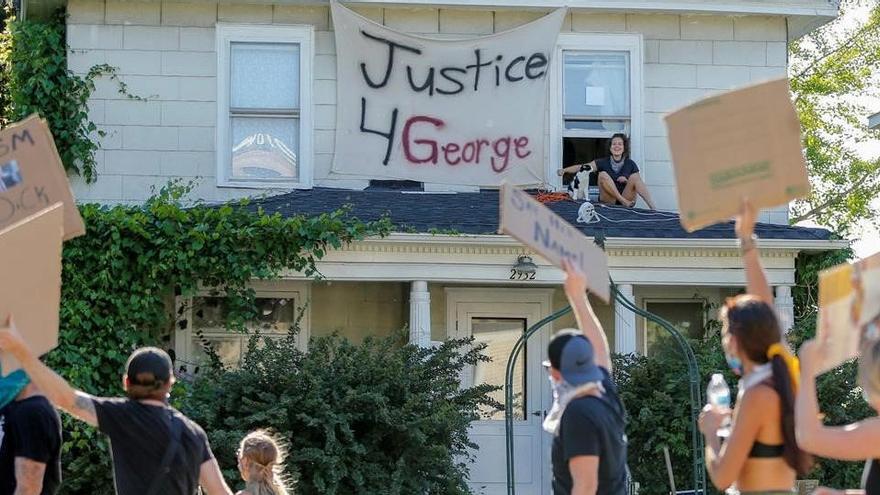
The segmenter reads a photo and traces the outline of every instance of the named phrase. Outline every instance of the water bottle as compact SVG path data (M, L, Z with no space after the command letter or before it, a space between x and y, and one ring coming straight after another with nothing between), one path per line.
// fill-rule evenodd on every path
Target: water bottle
M716 407L725 408L729 408L731 399L730 394L730 390L721 373L714 373L711 378L707 390L707 399L709 404ZM730 433L730 418L726 418L721 427L717 432L718 436L724 438L728 437Z

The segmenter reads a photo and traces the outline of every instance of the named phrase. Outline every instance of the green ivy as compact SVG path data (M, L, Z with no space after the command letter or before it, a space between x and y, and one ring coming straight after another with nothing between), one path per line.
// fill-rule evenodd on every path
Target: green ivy
M104 136L89 118L87 101L95 89L95 79L104 75L116 80L115 69L108 65L95 65L82 77L68 71L65 15L62 10L49 22L15 20L11 5L6 5L6 24L0 35L0 128L22 119L33 113L38 113L47 120L65 168L68 172L81 175L88 182L94 182L96 175L95 152L100 148L91 135ZM128 95L126 87L120 83L119 92Z
M87 234L64 244L60 346L48 355L48 364L81 389L97 395L121 395L120 380L126 358L133 348L147 344L170 345L168 340L175 330L174 295L193 296L200 285L221 288L233 309L226 324L232 329L240 329L256 315L253 291L247 286L252 279L275 278L285 269L316 276L315 263L330 249L367 236L388 234L391 227L387 219L366 223L360 222L346 209L313 217L269 215L241 203L232 205L181 207L184 189L171 185L141 206L104 207L92 204L79 207L87 228ZM92 428L64 416L64 494L112 493L107 447Z

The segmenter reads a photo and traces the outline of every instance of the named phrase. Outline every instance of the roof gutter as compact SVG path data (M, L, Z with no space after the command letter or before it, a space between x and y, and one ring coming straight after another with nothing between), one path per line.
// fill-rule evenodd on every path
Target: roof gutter
M363 242L386 242L407 244L411 243L430 244L443 244L493 246L514 246L522 244L508 235L465 234L457 235L442 235L403 233L394 233L382 238L370 238ZM736 239L680 239L658 238L615 238L606 238L605 246L609 248L681 248L726 249L736 248L738 245ZM762 249L777 250L793 250L807 252L818 252L836 250L849 247L850 242L846 240L808 240L786 239L760 239L759 244Z

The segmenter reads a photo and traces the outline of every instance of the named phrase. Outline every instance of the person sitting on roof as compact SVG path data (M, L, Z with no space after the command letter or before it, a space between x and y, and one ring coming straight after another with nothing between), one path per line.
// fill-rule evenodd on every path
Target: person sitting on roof
M557 173L561 176L565 173L574 173L583 171L598 172L598 183L600 190L600 202L607 204L617 204L629 207L635 206L637 195L641 196L649 208L653 210L656 208L647 187L640 177L638 165L629 158L629 144L627 136L621 132L613 135L609 142L609 150L610 156L594 160L585 164L577 164L559 169Z

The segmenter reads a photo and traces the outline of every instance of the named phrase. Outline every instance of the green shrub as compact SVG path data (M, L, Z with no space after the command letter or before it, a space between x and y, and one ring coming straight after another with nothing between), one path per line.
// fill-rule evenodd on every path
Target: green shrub
M344 210L311 217L296 216L288 218L250 210L245 204L184 208L179 204L186 190L172 186L139 207L84 205L80 207L88 234L65 243L63 251L62 295L59 346L48 355L48 363L79 388L97 395L121 395L120 380L128 354L137 346L155 344L168 348L174 331L173 295L193 296L199 283L222 288L235 311L230 314L226 325L236 330L256 314L253 291L247 286L253 278L275 278L282 270L291 269L314 275L314 264L329 249L365 236L388 233L390 227L387 221L361 223ZM94 429L64 415L65 442L63 448L63 494L96 494L113 493L107 445Z
M450 340L435 349L424 349L411 345L401 345L401 335L384 338L368 338L358 346L336 336L314 339L307 354L298 351L292 334L285 339L273 340L251 335L248 351L239 370L212 369L195 381L183 410L205 428L221 466L236 466L236 448L241 438L251 429L270 428L281 435L288 447L287 470L297 481L297 494L469 494L466 483L468 450L472 446L467 435L470 422L478 418L478 406L492 403L487 394L495 389L487 384L461 390L458 381L463 368L480 360L480 345L472 348L470 340ZM233 487L240 482L236 469L228 469L224 472Z

